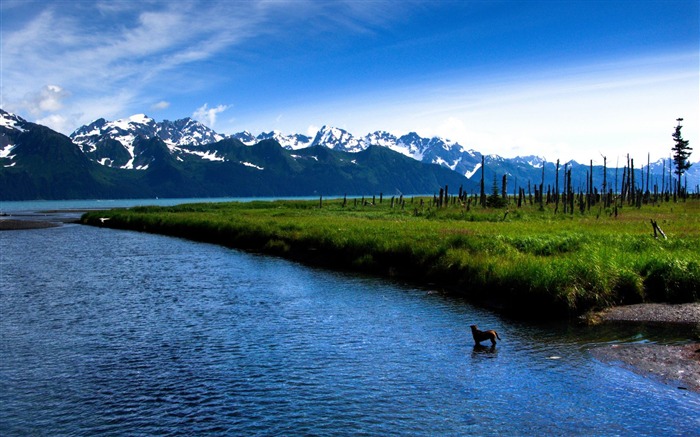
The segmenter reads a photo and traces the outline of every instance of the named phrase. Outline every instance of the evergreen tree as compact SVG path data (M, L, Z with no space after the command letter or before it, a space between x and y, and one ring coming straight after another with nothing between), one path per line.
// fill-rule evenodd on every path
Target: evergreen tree
M680 124L683 118L677 118L678 123L672 136L675 143L672 148L673 154L673 158L676 168L674 172L678 177L677 184L677 193L681 194L681 179L682 175L691 165L688 160L692 150L689 146L689 141L682 138L681 131L682 125Z
M499 195L499 191L498 179L496 174L494 174L492 190L492 194L486 199L486 206L494 208L501 208L507 206L507 198Z

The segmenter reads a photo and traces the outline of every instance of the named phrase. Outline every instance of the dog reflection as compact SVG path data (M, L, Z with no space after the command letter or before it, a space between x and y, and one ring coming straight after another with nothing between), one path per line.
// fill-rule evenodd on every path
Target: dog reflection
M493 358L496 353L496 349L495 345L487 346L477 344L473 346L473 351L472 356L482 355L481 354L489 356L491 358Z

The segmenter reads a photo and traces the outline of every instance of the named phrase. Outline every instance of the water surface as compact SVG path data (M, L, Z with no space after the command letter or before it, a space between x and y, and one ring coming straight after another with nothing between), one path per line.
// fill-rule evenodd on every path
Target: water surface
M700 395L593 360L588 350L605 341L685 341L681 333L589 330L562 324L536 326L514 321L428 290L371 278L313 269L286 261L168 237L66 224L58 228L0 233L0 435L189 435L200 433L235 435L604 435L647 434L696 435L700 433ZM468 328L471 323L498 330L503 340L494 350L475 350Z

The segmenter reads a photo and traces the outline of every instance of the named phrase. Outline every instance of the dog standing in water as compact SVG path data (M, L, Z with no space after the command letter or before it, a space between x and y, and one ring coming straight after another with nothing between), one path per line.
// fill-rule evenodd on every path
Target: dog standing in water
M481 342L489 339L492 343L492 347L495 347L496 343L496 339L501 340L498 334L495 330L479 331L477 325L470 325L471 329L474 340L476 345L481 346Z

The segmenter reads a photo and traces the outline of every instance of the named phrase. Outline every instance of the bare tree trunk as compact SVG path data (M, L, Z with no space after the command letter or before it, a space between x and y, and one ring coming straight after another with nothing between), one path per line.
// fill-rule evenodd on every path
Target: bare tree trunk
M481 174L480 193L480 202L482 207L485 207L486 205L485 185L484 181L485 173L484 175L485 169L484 167L485 163L485 159L483 155L482 156Z

